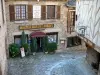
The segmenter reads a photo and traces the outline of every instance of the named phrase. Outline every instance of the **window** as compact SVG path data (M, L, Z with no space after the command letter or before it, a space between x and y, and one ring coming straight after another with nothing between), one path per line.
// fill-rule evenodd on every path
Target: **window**
M36 5L33 5L33 18L41 18L41 6L37 5L39 6Z
M41 8L41 18L42 20L49 19L60 19L60 6L58 5L46 5L48 6L42 5Z
M17 35L15 36L14 37L14 43L19 45L20 47L21 45L21 35Z
M27 9L26 5L16 5L15 8L15 19L18 20L23 20L27 19L27 12L26 14L27 10L25 9Z
M55 5L48 5L47 8L47 19L54 19L55 17Z
M75 36L76 37L68 37L67 43L67 47L71 47L81 45L81 39L79 37Z
M68 19L67 17L67 32L70 33L74 31L75 23L75 10L73 9L74 10L69 9L67 15Z
M58 41L58 33L47 33L48 38L48 42L51 43L57 43Z
M20 47L21 45L21 35L15 35L14 38L14 43L19 45ZM27 39L26 37L26 43L28 39L28 35L26 35Z
M10 17L10 21L12 21L19 20L17 21L26 20L32 20L33 16L33 9L32 5L9 5L9 9Z

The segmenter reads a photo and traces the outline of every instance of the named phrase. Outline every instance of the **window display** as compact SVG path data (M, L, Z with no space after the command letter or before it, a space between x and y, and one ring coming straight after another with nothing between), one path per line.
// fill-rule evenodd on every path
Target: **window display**
M56 43L57 41L57 35L48 35L48 42L51 43Z

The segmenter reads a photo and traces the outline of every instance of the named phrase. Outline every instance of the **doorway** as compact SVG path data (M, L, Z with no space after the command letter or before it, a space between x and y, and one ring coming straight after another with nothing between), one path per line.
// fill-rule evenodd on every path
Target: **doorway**
M37 43L37 52L43 52L43 47L42 43L43 37L36 37Z
M44 52L45 48L45 40L46 34L44 32L36 31L37 32L33 32L30 34L31 38L31 51L34 52Z
M44 50L44 46L45 48L44 43L45 45L44 37L33 37L35 38L31 38L32 43L31 44L31 51L34 52L43 52Z

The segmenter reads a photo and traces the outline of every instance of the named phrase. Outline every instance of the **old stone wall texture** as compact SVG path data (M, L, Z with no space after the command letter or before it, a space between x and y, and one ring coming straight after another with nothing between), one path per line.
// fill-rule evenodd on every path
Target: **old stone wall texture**
M58 37L59 35L58 39L63 38L61 37L66 38L66 33L65 35L66 27L66 16L67 18L66 9L68 8L65 7L63 2L39 2L38 4L34 2L29 1L28 3L27 1L23 2L25 1L21 2L22 5L22 2L24 4L28 4L26 3L30 4L35 5L33 4L40 5L53 5L51 4L56 5L61 5L61 19L59 20L55 19L49 20L41 20L40 18L38 19L33 19L32 21L28 21L25 23L20 23L10 22L9 17L9 5L11 4L15 4L15 3L19 4L21 3L20 2L16 2L10 1L11 2L6 2L6 12L7 16L6 14L7 18L7 25L8 39L8 44L10 44L14 42L14 37L12 36L16 35L16 32L20 32L20 33L23 31L19 30L19 26L22 25L37 25L48 24L52 24L50 23L54 24L54 29L60 29L59 33L58 31ZM31 33L32 31L27 30L24 32L28 32ZM58 45L60 45L60 41L58 41Z
M86 58L89 64L92 65L94 64L92 63L98 64L99 59L100 57L99 56L100 54L95 50L91 48L86 48L88 49L87 52L87 58Z
M67 41L67 37L75 36L77 34L73 33L75 34L67 34L67 27L66 29L67 25L67 13L68 9L65 5L65 2L58 1L54 2L50 1L45 2L45 1L36 2L32 1L10 1L6 2L6 12L7 26L7 31L8 41L7 39L8 43L7 41L8 46L7 46L8 48L9 44L14 43L14 35L20 35L22 31L23 30L19 30L19 26L30 25L37 25L48 24L52 24L50 23L54 24L54 28L51 29L55 29L59 30L58 33L58 50L62 49L66 49ZM17 4L24 4L29 5L27 4L36 5L60 5L61 6L61 10L59 11L61 11L60 16L61 14L60 18L61 16L60 20L54 19L47 20L49 19L45 20L41 20L41 18L34 18L30 21L29 21L22 23L10 22L9 9L9 5L16 5ZM66 39L65 44L65 46L62 46L61 42L60 44L60 38L65 38ZM31 30L25 30L25 33L31 35L29 34L33 31ZM76 47L76 48L80 48L78 47L80 46ZM75 48L74 46L73 50ZM49 32L48 30L47 32ZM80 47L82 47L81 45Z
M1 6L1 2L0 0L0 75L6 75L7 71L7 63L6 52L6 48L5 44L6 40L5 42L6 36L6 25L5 16L4 17L4 23L3 20L3 16L2 12L3 10L4 14L5 14L5 9L2 10ZM4 7L5 6L4 3L4 2L2 3ZM2 0L3 1L4 1L4 0Z

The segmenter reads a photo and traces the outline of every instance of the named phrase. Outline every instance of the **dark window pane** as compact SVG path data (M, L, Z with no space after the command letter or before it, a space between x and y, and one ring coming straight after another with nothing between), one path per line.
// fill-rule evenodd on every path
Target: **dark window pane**
M75 36L76 37L69 37L67 41L67 47L71 47L81 45L81 39L79 37Z
M55 17L55 5L48 5L47 8L47 19L54 19Z

